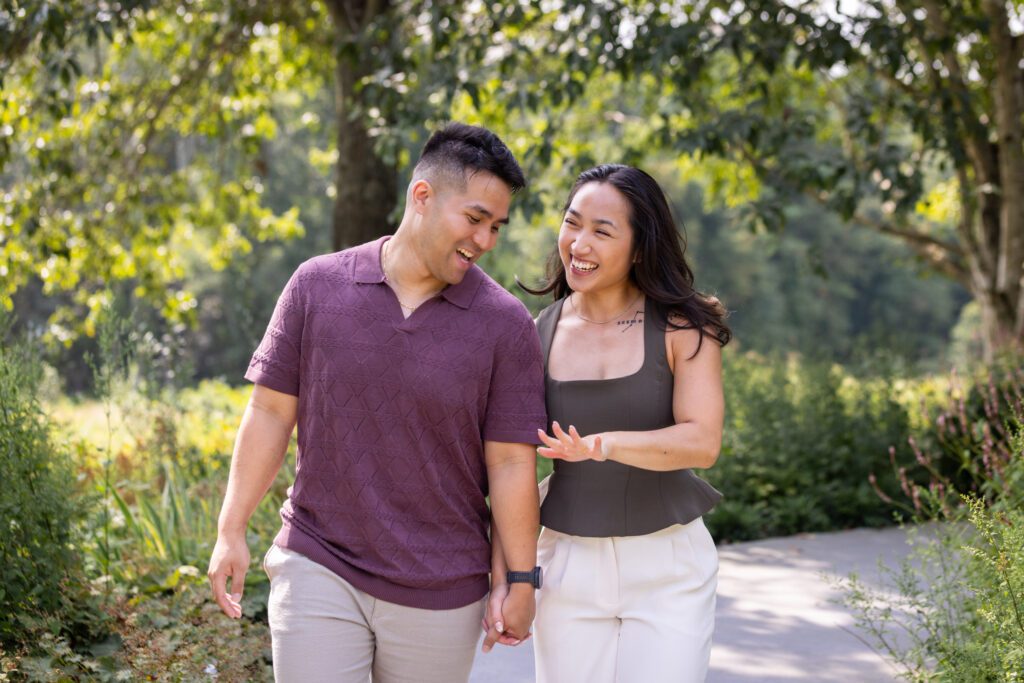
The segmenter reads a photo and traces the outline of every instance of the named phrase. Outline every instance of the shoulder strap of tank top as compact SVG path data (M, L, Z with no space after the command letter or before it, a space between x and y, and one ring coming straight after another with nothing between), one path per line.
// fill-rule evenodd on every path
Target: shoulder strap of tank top
M564 300L564 298L553 303L541 311L538 317L537 323L538 333L541 341L543 358L546 369L551 346Z
M668 369L668 364L665 336L665 331L660 323L653 301L649 297L645 297L644 326L644 350L645 354L644 367L651 368Z

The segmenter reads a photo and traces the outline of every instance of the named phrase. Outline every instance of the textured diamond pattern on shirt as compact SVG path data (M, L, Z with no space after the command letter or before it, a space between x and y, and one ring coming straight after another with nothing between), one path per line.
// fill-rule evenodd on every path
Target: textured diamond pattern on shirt
M523 305L476 268L445 295L426 302L408 319L403 319L395 296L385 283L353 275L379 269L378 242L310 260L297 270L281 295L273 317L246 375L252 381L299 396L297 477L281 514L286 525L314 540L325 554L339 563L330 567L359 587L348 567L392 583L397 591L445 591L476 584L489 570L487 489L482 440L534 443L536 429L545 425L540 345L532 322Z

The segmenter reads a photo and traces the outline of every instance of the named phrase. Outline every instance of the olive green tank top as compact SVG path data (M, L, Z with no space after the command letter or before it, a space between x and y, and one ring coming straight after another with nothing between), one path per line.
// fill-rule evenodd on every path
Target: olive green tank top
M676 524L688 523L710 510L723 496L689 469L662 472L647 470L611 461L569 462L555 459L547 496L541 508L541 522L544 526L566 534L591 537L632 536L649 534ZM675 424L672 407L673 379L666 352L664 331L657 328L653 307L648 299L645 304L644 325L644 359L640 370L632 375L604 380L554 380L547 371L551 347L565 298L542 310L537 322L545 363L546 401L549 423L556 420L566 429L573 424L582 435L608 431L644 431L661 429Z

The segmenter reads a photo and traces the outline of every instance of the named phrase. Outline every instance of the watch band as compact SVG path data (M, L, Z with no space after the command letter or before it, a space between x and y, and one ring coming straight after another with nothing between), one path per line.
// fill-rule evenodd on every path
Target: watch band
M541 588L542 582L542 571L540 566L536 566L530 571L506 571L506 579L508 583L526 583L530 584L536 589Z

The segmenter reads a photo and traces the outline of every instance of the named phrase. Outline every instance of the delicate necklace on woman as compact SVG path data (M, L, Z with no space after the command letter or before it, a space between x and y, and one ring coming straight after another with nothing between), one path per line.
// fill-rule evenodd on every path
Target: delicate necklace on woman
M583 316L580 312L575 303L571 294L569 297L570 303L574 311L579 318L589 323L601 325L610 323L620 318L643 296L643 292L640 292L637 297L632 300L625 308L612 318L604 321L600 321L592 320Z
M381 257L381 266L385 282L392 283L394 282L389 278L386 264L386 260L390 245L390 239L383 246ZM419 306L410 306L402 302L398 295L397 290L393 287L391 287L394 294L401 308L412 312L416 310Z

